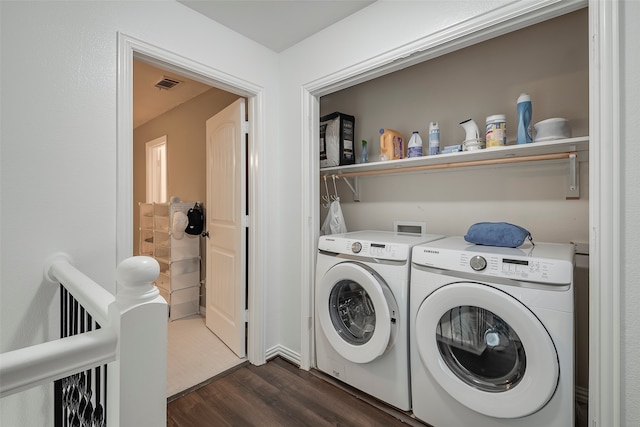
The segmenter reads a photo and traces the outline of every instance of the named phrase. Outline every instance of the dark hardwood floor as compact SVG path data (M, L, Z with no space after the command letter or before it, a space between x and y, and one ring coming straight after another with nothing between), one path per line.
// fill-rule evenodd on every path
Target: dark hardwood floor
M183 395L170 398L167 407L167 427L235 426L386 426L426 426L405 413L391 408L355 390L319 373L305 371L281 358L276 358L259 367L247 364L231 370L203 386Z

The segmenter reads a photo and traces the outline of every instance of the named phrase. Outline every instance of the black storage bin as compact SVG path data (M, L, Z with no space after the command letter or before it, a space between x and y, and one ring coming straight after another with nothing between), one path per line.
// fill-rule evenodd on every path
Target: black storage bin
M335 166L355 164L355 152L354 148L355 134L355 117L342 113L336 112L320 118L320 168Z

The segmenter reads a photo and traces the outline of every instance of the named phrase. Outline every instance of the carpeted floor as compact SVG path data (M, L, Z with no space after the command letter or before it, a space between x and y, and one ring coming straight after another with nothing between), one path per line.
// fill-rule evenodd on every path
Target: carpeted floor
M220 340L206 327L204 316L196 315L168 322L167 386L167 397L171 397L195 386L245 361L239 358Z

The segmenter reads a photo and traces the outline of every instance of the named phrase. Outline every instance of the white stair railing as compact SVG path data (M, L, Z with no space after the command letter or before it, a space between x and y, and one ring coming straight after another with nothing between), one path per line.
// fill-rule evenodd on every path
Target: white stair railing
M99 329L0 354L0 398L34 387L45 384L107 364L106 426L148 426L153 427L166 425L166 359L167 337L167 304L153 284L159 273L159 265L153 258L141 256L126 259L118 266L116 274L117 288L115 297L70 264L69 257L63 254L55 254L45 265L45 275L51 282L60 284L99 325Z

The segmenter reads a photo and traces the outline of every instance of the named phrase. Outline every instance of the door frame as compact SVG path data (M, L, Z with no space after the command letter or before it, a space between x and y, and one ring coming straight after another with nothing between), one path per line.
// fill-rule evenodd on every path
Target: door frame
M622 251L621 223L623 195L620 184L622 177L620 112L621 108L620 87L623 69L621 65L620 49L619 0L613 1L590 0L560 2L545 0L530 8L515 3L497 10L497 14L487 14L448 29L445 36L437 35L421 39L310 82L302 86L302 188L307 197L303 200L301 226L301 324L310 326L301 330L301 367L308 369L315 365L314 323L313 311L314 303L313 288L319 231L320 170L317 154L319 150L319 100L322 96L481 41L561 15L588 5L589 11L589 131L590 139L589 162L589 223L590 265L589 292L591 296L589 304L589 424L621 426L622 359L621 354L621 317L622 273L619 268Z
M247 113L249 120L249 132L247 157L248 167L249 234L247 290L248 310L247 348L247 358L254 366L266 363L265 335L263 327L265 320L265 299L263 279L266 275L264 260L265 227L264 223L265 201L263 195L265 191L264 184L266 180L264 167L259 167L265 160L264 133L264 90L261 86L235 77L175 53L120 32L117 32L117 128L116 239L116 264L133 255L133 65L134 57L207 84L247 98Z

